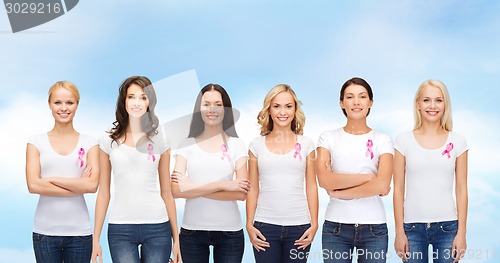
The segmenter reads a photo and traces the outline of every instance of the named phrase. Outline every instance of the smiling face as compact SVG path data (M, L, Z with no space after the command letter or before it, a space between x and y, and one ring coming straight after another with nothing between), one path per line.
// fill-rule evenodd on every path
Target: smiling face
M291 130L291 124L295 116L296 107L295 106L295 102L293 96L288 92L281 92L274 97L271 102L269 110L269 113L274 125L278 127L289 127Z
M53 90L50 96L49 105L53 116L56 122L61 123L71 123L78 107L78 101L76 97L68 90L60 87Z
M130 118L139 118L145 114L147 110L149 105L149 101L147 96L144 91L138 84L133 84L128 87L125 101L126 109L127 113L128 113Z
M419 98L416 103L417 110L419 111L423 122L432 122L432 123L436 122L440 123L442 118L445 111L445 107L444 98L442 91L438 88L430 85L426 85L421 89Z
M214 90L210 90L205 92L202 96L200 109L202 118L205 124L209 126L216 126L221 125L224 118L224 106L221 94L219 91Z
M356 84L351 84L345 88L343 100L340 101L340 105L342 109L344 109L347 116L349 118L357 119L366 118L369 112L369 110L372 106L373 102L369 97L368 92L366 88L360 85Z

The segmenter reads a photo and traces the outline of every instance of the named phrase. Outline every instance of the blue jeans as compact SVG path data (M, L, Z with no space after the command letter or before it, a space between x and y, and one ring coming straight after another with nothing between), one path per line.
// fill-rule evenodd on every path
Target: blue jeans
M170 257L172 245L172 233L171 226L169 222L154 224L108 224L108 241L112 262L117 263L161 263L168 262Z
M351 263L353 258L357 258L357 263L385 263L387 258L388 240L388 230L386 224L347 224L325 221L323 226L322 239L322 254L324 262L336 262Z
M65 262L86 263L90 262L92 251L92 235L82 236L49 236L36 233L32 234L34 252L35 254L36 262L49 263L58 263Z
M209 247L213 245L214 263L237 263L242 261L244 249L244 235L243 230L233 231L217 231L191 230L181 228L180 235L180 247L182 259L184 263L209 263L210 252Z
M452 244L458 230L458 220L448 221L430 223L405 223L404 226L405 233L407 237L409 246L409 259L408 263L427 263L429 258L428 251L429 245L432 245L432 258L434 263L441 263L452 262L454 258L452 251Z
M294 244L296 240L300 239L306 230L310 228L310 224L287 226L275 225L256 221L253 226L258 229L264 236L271 246L264 249L266 251L258 251L254 248L253 248L255 260L256 263L269 263L267 262L286 263L307 262L307 255L310 249L310 245L304 250L299 250Z

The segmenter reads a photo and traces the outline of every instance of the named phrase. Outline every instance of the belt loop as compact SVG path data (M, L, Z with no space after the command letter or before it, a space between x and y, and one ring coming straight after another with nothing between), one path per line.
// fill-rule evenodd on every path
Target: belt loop
M356 222L354 226L357 228L359 226L358 222L357 224Z
M427 228L430 228L431 227L431 223L429 221L427 224Z

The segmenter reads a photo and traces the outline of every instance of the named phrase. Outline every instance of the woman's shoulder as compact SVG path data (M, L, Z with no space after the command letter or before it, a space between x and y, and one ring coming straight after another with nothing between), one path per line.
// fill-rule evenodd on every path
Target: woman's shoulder
M303 144L314 144L313 140L310 137L302 135L297 135L298 139L298 142L301 142Z

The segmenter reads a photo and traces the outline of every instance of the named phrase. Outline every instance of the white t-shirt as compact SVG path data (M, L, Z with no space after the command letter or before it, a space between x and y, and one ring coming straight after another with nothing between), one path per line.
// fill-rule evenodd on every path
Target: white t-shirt
M187 175L194 184L204 184L219 181L230 181L234 179L237 161L242 158L248 158L247 149L245 144L240 138L230 137L227 143L227 154L222 151L210 153L203 150L199 147L194 138L188 138L182 141L179 148L175 154L181 156L187 160ZM195 230L220 231L236 231L242 229L241 217L236 200L215 200L202 197L186 199L182 227L186 229Z
M381 155L386 153L393 154L393 145L390 137L382 133L373 130L365 134L359 135L355 135L345 132L342 127L337 129L323 132L319 137L318 147L322 147L330 151L331 157L331 163L334 173L345 174L366 174L370 173L377 174L379 159ZM383 203L380 196L371 196L371 197L348 199L339 199L331 197L325 215L326 220L333 222L352 224L356 223L363 224L377 224L386 223L386 217Z
M298 147L285 154L280 154L274 153L267 148L265 144L265 136L260 136L256 138L250 143L249 150L255 155L258 160L258 167L260 188L257 206L254 220L266 223L278 225L300 225L310 223L310 213L304 188L306 172L306 159L309 154L315 150L314 144L310 138L298 135Z
M45 235L56 236L80 236L92 234L92 230L87 206L83 195L65 197L49 196L40 195L39 200L35 214L33 232ZM87 157L88 150L97 145L97 140L92 137L80 134L77 145L73 151L66 155L61 155L53 150L47 133L33 135L27 142L36 147L40 154L40 178L54 177L79 178L86 167Z
M419 145L414 136L413 132L407 132L398 136L395 142L395 149L399 151L405 157L406 167L405 178L406 194L404 202L404 223L451 221L457 219L457 212L453 196L454 192L453 188L455 175L456 158L469 149L463 137L453 132L449 132L445 145L437 149L425 149Z
M145 224L162 223L168 221L168 217L165 203L161 197L158 170L160 156L171 147L168 142L161 133L154 136L145 144L136 148L123 144L118 144L112 141L107 132L99 138L99 145L102 150L109 155L110 160L113 173L114 191L114 195L108 222L115 224Z

